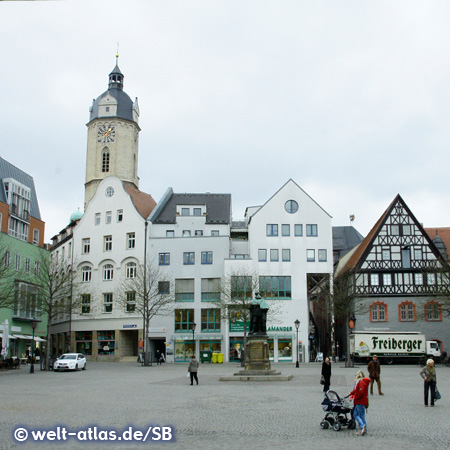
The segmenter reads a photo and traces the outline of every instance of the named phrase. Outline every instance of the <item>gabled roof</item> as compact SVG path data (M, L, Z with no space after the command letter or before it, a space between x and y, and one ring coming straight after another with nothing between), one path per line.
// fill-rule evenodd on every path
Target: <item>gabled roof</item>
M290 183L292 183L309 198L326 214L331 218L333 217L326 211L308 194L291 178L266 201L257 211L252 214L249 220L249 222L250 222L252 218L256 215L281 191Z
M11 178L22 184L30 189L30 216L39 220L41 220L41 217L34 182L33 178L29 175L20 169L0 157L0 181L6 178ZM2 183L0 187L0 202L7 203L7 200L5 195L5 191Z
M130 196L133 203L137 210L146 220L150 214L156 206L156 202L152 196L137 189L125 183L123 183L124 188Z
M349 270L357 269L361 267L372 247L374 241L389 217L397 203L401 204L423 235L430 247L438 258L441 256L429 236L399 194L398 194L381 216L365 238L353 253L345 265L335 275L339 275Z
M206 224L229 224L231 220L231 194L215 194L211 193L197 194L192 193L176 194L170 189L165 195L155 211L149 219L156 224L172 224L176 223L176 209L177 205L206 205L207 211Z

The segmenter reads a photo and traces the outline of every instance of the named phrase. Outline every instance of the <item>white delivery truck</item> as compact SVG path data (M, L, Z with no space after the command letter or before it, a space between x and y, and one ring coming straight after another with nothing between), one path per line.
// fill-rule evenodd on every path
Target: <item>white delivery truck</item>
M390 364L397 360L416 362L421 358L431 357L437 362L441 356L441 349L438 341L427 341L424 334L416 332L363 332L355 331L350 336L350 352L353 356L354 360L366 360L377 354L380 361Z

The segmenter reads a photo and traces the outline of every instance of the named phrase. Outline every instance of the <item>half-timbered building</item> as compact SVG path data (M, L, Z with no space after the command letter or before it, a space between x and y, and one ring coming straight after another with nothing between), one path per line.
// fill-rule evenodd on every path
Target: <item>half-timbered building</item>
M450 344L450 330L443 309L441 292L447 291L449 281L448 273L444 269L445 261L441 253L399 194L398 194L363 241L340 261L335 274L335 283L345 278L349 283L349 296L352 300L356 320L355 331L417 331L425 334L428 340L439 340L444 351ZM342 351L345 347L345 338L340 345Z

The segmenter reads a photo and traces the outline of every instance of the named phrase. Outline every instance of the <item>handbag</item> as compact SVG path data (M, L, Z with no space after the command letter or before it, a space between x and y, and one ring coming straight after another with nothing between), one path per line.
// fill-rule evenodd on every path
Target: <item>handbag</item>
M186 377L189 378L190 377L190 373L188 370L187 375Z
M434 398L435 402L436 400L440 400L441 399L441 395L439 391L438 390L437 385L435 388Z
M325 385L325 379L323 375L321 375L320 382L321 385Z

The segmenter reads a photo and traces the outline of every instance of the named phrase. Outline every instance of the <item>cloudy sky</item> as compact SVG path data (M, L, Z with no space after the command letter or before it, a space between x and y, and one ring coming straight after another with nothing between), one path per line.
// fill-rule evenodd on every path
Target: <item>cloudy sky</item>
M409 0L400 1L202 0L65 0L59 1L0 1L1 156L34 177L47 241L68 223L71 212L83 207L87 127L91 101L107 89L108 75L115 63L116 46L119 41L119 65L125 76L125 92L139 100L141 129L139 163L140 189L151 194L158 201L169 186L176 192L217 192L233 194L233 219L242 219L246 206L262 204L291 177L333 217L333 225L349 225L349 214L357 216L354 225L364 236L398 192L425 226L450 226L449 152L450 100L450 4L447 0L428 2Z

